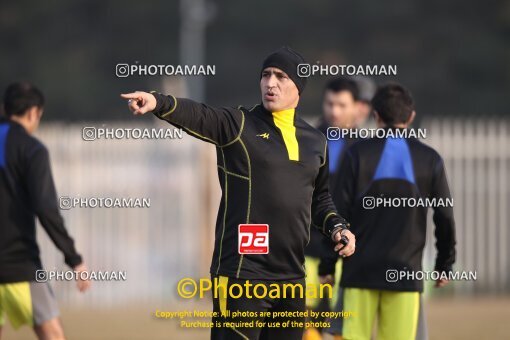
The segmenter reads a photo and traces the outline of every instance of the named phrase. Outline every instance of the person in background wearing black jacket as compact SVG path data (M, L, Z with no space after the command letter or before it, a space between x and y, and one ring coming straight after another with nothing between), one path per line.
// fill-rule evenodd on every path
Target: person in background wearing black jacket
M422 258L425 244L428 205L418 205L397 203L395 207L384 203L380 206L376 204L377 200L389 202L406 199L437 201L429 206L434 210L433 219L436 227L435 232L437 252L435 270L441 274L450 273L455 259L455 225L451 198L443 160L437 152L414 138L403 138L387 137L361 140L347 150L336 187L332 193L339 212L351 222L361 251L343 261L341 282L343 310L355 312L357 316L344 319L341 334L344 339L367 340L371 338L374 322L378 320L377 339L406 340L427 338L422 315L421 294L423 290L423 281L412 275L422 270ZM384 128L389 132L407 128L415 118L414 102L409 91L399 84L389 84L378 89L372 102L378 128ZM336 255L327 260L330 274L334 272ZM436 283L436 287L442 287L449 282L441 277Z
M343 139L336 129L331 137L327 135L330 128L347 129L345 130L355 129L360 110L359 91L357 84L354 80L344 77L338 77L329 81L325 87L322 104L323 117L320 121L318 128L328 139L329 173L329 182L330 190L334 188L338 178L341 174L339 172L343 158L348 147L357 140L348 135ZM319 266L320 257L333 257L336 263L336 257L331 245L331 240L316 229L310 229L310 241L305 249L307 276L307 283L333 284L339 281L341 265L340 261L336 264L335 278L322 270ZM307 299L307 307L312 310L323 311L330 310L337 299L336 288L334 298L312 299ZM315 328L310 328L305 331L304 340L320 339L320 335Z
M39 339L65 339L60 320L58 305L48 282L37 282L36 271L42 269L36 237L36 216L59 250L64 254L66 263L77 272L87 271L86 267L75 248L73 239L68 235L58 208L57 198L51 171L48 151L45 146L32 135L38 127L43 112L44 98L40 90L28 83L14 83L7 87L3 102L6 118L0 116L0 336L6 313L15 329L25 324L33 327ZM82 292L89 288L91 281L77 280L77 287Z
M328 182L329 169L326 139L322 133L309 125L301 118L296 109L305 86L305 79L298 76L298 65L304 63L302 56L288 47L284 47L271 54L264 60L260 74L260 90L262 103L251 108L215 108L183 98L177 98L156 93L136 92L122 95L128 102L130 110L135 114L154 113L157 117L185 130L188 134L216 146L218 173L222 194L216 225L215 246L210 273L226 287L235 284L242 285L246 283L267 285L304 285L304 251L312 224L335 242L335 251L344 256L351 256L355 250L355 237L347 228L347 223L337 212L329 193ZM221 296L213 298L213 310L225 316L227 311L288 312L298 315L305 311L305 296L267 298L250 298L246 296L235 298ZM224 327L220 328L212 327L211 339L256 339L263 338L301 340L303 327ZM244 253L238 250L239 240L243 238L237 227L244 224L263 224L268 235L264 239L268 241L268 250L261 253ZM281 321L305 321L300 317L284 317ZM224 318L213 318L213 323L226 320ZM349 238L347 243L341 237Z

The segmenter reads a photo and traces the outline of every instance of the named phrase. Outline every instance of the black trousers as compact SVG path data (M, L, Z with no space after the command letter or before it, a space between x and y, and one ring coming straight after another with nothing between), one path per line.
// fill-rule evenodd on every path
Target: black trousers
M245 287L246 280L222 277L215 277L225 286L225 290L218 288L218 296L213 296L213 311L218 313L218 317L213 317L213 326L211 333L211 340L236 340L240 339L259 340L301 340L304 328L305 317L289 314L293 312L306 312L305 304L306 286L304 278L295 280L283 281L247 280L253 286L248 295L245 288L239 297L239 286ZM269 294L277 292L281 293L276 297ZM288 314L284 316L279 312ZM233 294L228 294L229 289ZM227 294L222 293L227 290ZM264 295L264 291L269 292Z

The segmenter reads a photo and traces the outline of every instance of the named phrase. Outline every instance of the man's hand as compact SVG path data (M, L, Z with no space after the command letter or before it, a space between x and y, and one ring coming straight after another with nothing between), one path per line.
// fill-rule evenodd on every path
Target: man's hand
M449 283L449 281L444 279L438 279L435 284L435 288L441 288L445 286Z
M334 279L333 275L329 274L327 275L319 276L319 283L321 284L325 284L334 285Z
M125 94L121 94L121 98L128 99L128 106L131 112L132 112L136 115L142 115L155 109L157 104L155 96L150 93L139 91L134 91L136 92Z
M91 281L87 279L88 280L82 280L80 275L78 273L77 287L80 292L84 292L88 289L89 289L91 285ZM73 268L74 271L79 273L82 272L88 272L88 270L85 264L81 263ZM89 275L85 276L88 277L88 276Z
M351 256L355 251L355 247L356 241L354 234L353 234L347 229L343 229L339 232L337 232L334 236L335 243L337 243L333 250L339 254L339 255L345 257ZM345 246L341 243L340 243L342 236L343 236L347 237L349 242Z

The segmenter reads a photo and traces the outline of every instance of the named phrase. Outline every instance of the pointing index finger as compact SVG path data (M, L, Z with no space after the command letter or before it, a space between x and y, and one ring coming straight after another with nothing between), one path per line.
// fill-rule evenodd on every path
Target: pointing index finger
M138 93L129 93L127 94L121 94L120 96L125 99L137 99L137 100L141 99L141 98Z

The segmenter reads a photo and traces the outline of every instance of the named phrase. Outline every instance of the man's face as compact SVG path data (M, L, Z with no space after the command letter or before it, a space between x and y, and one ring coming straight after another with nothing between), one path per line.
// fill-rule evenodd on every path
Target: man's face
M323 110L325 118L329 125L341 128L350 128L355 127L356 119L359 113L358 103L349 91L342 91L334 92L330 90L327 90L324 96L323 105Z
M299 92L296 86L286 73L279 69L274 67L268 67L262 71L262 76L260 82L260 86L263 106L270 112L276 112L297 107L299 100Z

